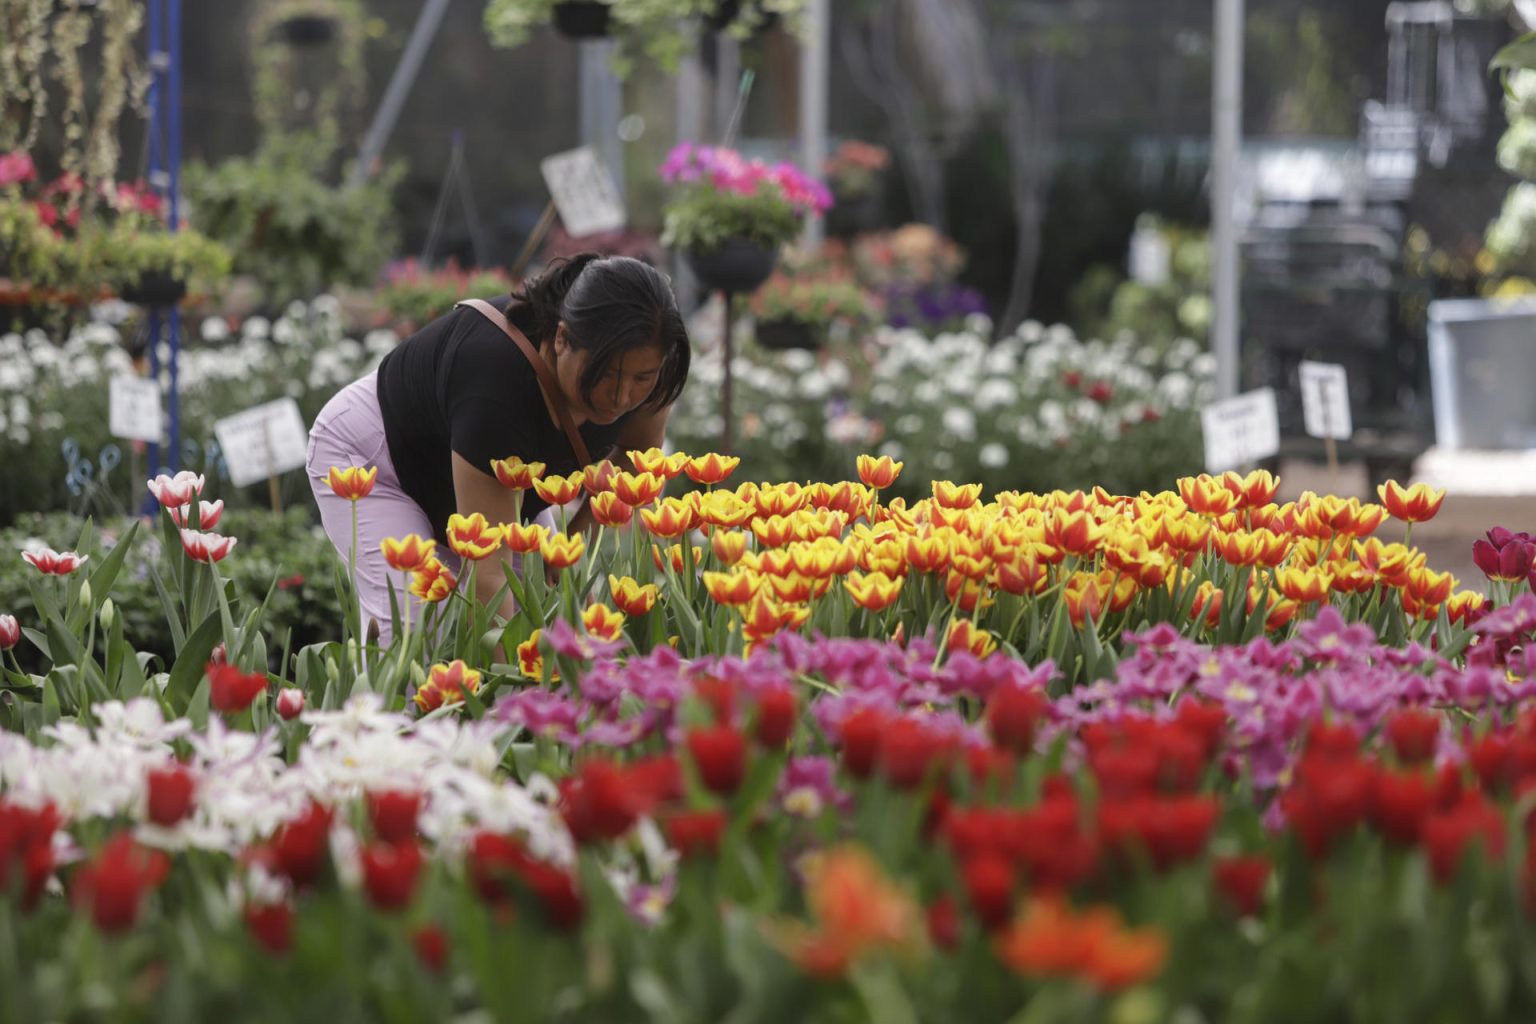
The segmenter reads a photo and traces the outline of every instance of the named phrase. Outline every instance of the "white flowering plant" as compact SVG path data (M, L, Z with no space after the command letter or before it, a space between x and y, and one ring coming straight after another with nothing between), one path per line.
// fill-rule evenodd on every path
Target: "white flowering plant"
M139 372L131 347L138 328L120 303L104 303L88 323L61 335L38 329L0 334L0 460L5 461L8 486L0 491L0 526L11 522L19 513L68 509L129 510L140 498L140 481L131 480L130 466L140 445L110 437L104 412L110 379ZM233 325L221 316L189 317L189 339L180 356L182 464L218 477L220 470L214 445L213 420L264 401L293 396L308 423L338 389L374 366L399 340L391 330L376 330L356 339L344 331L338 301L323 295L310 303L294 303L274 320L254 316ZM97 464L108 445L119 449L118 465L93 503L70 482L71 463L63 448L67 442L81 459ZM266 504L269 496L264 486L246 495L231 488L219 495L233 504ZM309 500L302 474L288 474L282 480L285 500ZM97 467L92 483L101 483L101 470Z
M970 329L930 338L914 330L881 329L867 340L810 352L769 353L742 345L735 360L735 451L751 479L841 479L854 453L868 451L906 461L911 480L947 479L982 483L987 490L1091 487L1096 483L1122 494L1157 488L1160 480L1199 470L1203 455L1197 410L1212 397L1213 359L1187 338L1167 346L1142 346L1127 332L1108 342L1078 339L1066 327L1026 323L1012 336L992 340L986 318L974 317ZM717 442L722 426L717 394L723 371L716 351L695 357L693 377L669 424L670 436L679 447L696 449Z

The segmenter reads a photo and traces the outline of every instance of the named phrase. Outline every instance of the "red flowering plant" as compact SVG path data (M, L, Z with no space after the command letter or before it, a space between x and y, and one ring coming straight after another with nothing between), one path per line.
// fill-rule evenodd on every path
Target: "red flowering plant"
M834 325L841 324L855 331L864 329L879 321L883 308L881 301L849 276L830 273L795 273L777 273L752 295L749 307L757 322L792 322L813 328L819 337Z
M192 230L166 231L164 200L143 182L103 182L91 187L79 174L67 173L45 180L28 152L18 151L0 155L0 274L9 278L13 289L63 293L81 300L140 282L146 275L167 274L202 288L212 287L228 273L231 258L224 248Z
M502 268L461 268L455 260L435 268L425 266L415 259L407 259L391 264L385 269L382 282L373 295L379 308L379 325L392 325L400 334L407 334L450 311L456 302L469 298L490 298L509 293L514 283Z

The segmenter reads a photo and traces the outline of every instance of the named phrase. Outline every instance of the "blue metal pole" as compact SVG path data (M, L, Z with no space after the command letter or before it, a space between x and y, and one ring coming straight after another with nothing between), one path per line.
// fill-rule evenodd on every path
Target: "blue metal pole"
M166 102L168 117L167 163L169 200L169 230L180 231L179 192L179 175L181 159L181 0L169 0L168 83ZM181 467L179 402L179 357L181 318L178 303L173 303L168 312L169 354L169 392L168 396L170 464L172 473Z
M148 7L148 37L147 44L151 77L148 98L149 119L148 146L148 179L152 188L159 188L163 159L160 143L161 115L164 91L158 56L161 52L162 34L162 22L160 0L150 0ZM150 311L147 341L150 375L158 386L160 378L159 351L160 326L158 312ZM151 475L161 472L161 447L158 440L149 444L147 464Z

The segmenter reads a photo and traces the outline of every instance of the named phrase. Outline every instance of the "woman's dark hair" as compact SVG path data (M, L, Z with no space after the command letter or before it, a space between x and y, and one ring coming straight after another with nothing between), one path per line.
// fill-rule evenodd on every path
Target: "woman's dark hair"
M553 338L561 321L565 323L570 346L590 354L579 383L583 399L587 400L614 360L633 350L654 347L663 351L663 364L647 405L657 409L676 402L688 377L692 345L668 279L655 268L634 258L584 253L553 261L541 275L526 281L512 296L515 303L524 303L538 346Z

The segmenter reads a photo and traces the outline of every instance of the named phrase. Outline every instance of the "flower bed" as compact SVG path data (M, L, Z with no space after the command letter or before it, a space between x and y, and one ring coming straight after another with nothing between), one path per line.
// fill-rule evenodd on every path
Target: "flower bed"
M34 619L0 618L0 648L24 643L46 655L46 672L22 673L8 653L0 719L0 999L17 1019L185 1014L447 1017L480 1010L499 1020L1175 1019L1524 1019L1536 1006L1525 941L1536 894L1524 799L1536 759L1536 589L1530 536L1494 530L1477 558L1493 577L1487 601L1426 566L1412 547L1371 537L1388 514L1412 524L1433 517L1444 495L1386 485L1380 506L1319 495L1276 507L1272 476L1191 477L1161 495L997 493L940 481L924 501L880 500L903 467L866 456L857 483L724 487L734 461L631 452L639 470L551 478L513 459L494 467L504 483L559 501L590 485L603 530L589 541L456 517L448 543L476 575L503 543L529 560L514 620L495 624L417 537L387 541L384 554L429 607L381 652L347 621L336 640L270 659L259 606L230 602L222 580L245 550L227 535L178 527L204 480L159 478L160 594L178 654L164 666L135 657L110 597L133 537L98 558L32 551ZM337 469L332 486L367 502L370 473ZM668 478L685 474L711 490L664 498Z

